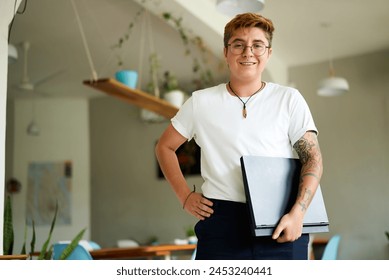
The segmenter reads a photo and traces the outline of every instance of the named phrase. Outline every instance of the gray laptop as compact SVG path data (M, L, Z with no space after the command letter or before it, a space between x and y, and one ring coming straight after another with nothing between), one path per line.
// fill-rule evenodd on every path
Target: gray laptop
M271 236L281 217L290 210L297 196L301 168L301 164L299 159L273 157L251 156L241 156L241 165L245 191L251 217L253 234L256 236ZM303 233L308 233L329 232L329 222L320 186L319 186L304 218L303 227Z

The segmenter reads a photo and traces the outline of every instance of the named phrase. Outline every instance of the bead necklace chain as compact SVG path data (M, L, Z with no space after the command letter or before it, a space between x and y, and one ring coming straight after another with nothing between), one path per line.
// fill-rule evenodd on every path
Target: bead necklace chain
M241 98L241 97L236 94L232 88L230 82L228 82L228 86L234 95L237 96L242 103L243 105L242 114L244 118L247 118L247 112L246 105L253 96L259 92L264 88L265 84L264 82L261 82L261 87L255 92L251 95L249 97L247 101L245 103Z

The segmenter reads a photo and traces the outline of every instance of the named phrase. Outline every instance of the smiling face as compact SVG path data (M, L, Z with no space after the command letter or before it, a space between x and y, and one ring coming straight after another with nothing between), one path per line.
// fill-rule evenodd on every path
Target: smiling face
M272 50L271 48L267 48L263 55L260 56L254 55L250 47L256 44L263 44L269 47L269 42L266 37L264 32L261 28L255 27L249 27L247 28L242 28L235 30L228 42L228 46L224 48L224 55L230 71L230 81L237 83L248 83L252 82L256 83L261 82L261 76L270 57ZM232 46L230 45L235 43L240 43L246 46L241 54L234 54L232 50Z

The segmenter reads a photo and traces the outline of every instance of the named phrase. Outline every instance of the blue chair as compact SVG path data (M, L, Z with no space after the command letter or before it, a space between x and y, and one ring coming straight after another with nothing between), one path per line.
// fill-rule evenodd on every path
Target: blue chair
M337 259L338 251L340 240L341 239L340 235L333 235L329 240L323 252L322 259L323 260L335 260Z
M66 259L67 260L93 260L93 259L89 251L79 244L78 244L76 248L74 250ZM59 260L61 255L63 251L68 245L68 243L57 243L53 245L53 260Z

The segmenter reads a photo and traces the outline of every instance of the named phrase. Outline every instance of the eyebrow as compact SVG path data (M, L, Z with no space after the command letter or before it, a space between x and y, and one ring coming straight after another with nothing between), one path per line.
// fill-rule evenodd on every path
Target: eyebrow
M245 40L238 38L234 39L231 43L240 42L245 43ZM254 42L252 43L261 43L266 44L263 40L257 39L256 39L252 41Z

